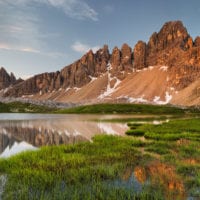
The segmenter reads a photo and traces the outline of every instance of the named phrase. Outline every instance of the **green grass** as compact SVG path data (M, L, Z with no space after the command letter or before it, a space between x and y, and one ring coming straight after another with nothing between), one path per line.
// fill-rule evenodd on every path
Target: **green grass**
M93 105L88 105L82 106L66 109L60 110L56 112L61 113L77 113L81 114L86 113L94 113L113 114L118 114L116 113L125 114L163 114L161 115L168 114L183 114L189 111L190 110L169 106L154 105L138 104L97 104Z
M16 102L4 103L0 102L0 113L51 113L56 111L58 109L54 108L51 108L46 106L42 106L29 103Z
M145 131L138 129L131 129L126 131L126 135L139 136L144 136L145 132Z

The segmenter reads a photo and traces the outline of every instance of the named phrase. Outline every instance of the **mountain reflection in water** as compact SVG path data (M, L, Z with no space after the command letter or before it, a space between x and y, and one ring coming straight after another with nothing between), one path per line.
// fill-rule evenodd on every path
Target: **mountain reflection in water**
M102 134L100 133L123 135L127 129L126 123L109 123L97 121L102 119L121 118L126 116L94 115L57 115L35 114L0 114L0 157L7 157L11 155L15 154L21 151L31 149L31 150L41 146L48 145L71 144L76 143L82 141L89 141L96 134Z

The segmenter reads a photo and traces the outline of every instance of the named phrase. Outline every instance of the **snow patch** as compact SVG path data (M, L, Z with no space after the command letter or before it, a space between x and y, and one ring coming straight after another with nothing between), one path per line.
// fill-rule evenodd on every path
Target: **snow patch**
M130 103L137 102L143 103L147 103L149 101L143 98L144 97L135 98L129 97L129 99L128 99Z
M159 70L166 71L168 70L168 66L162 66L162 68L161 66Z
M160 98L160 96L155 96L153 100L153 102L156 102L154 103L159 102Z
M165 96L165 101L161 101L159 96L155 96L153 100L154 103L161 105L168 104L172 98L172 94L171 96L168 91L167 93L166 91Z
M166 92L165 97L166 102L169 103L172 98L172 94L171 96L168 92Z
M141 72L143 70L136 70L136 72Z
M67 87L69 88L66 88L65 92L67 92L73 88Z
M81 88L76 87L72 88L76 91L80 90Z
M81 89L82 88L75 87L71 87L73 88L69 87L65 89L65 92L68 92L69 90L73 90L77 91Z
M107 69L108 71L112 70L112 66L110 62L107 64Z
M154 68L154 66L148 66L150 67L146 67L142 69L137 69L136 72L146 71L149 70L153 70Z
M149 70L153 70L154 68L154 66L149 66L148 68Z
M91 78L90 83L91 83L96 80L97 80L97 77L95 77L89 76L90 80Z
M111 64L109 62L108 67L108 73L107 71L108 78L108 82L106 90L96 98L101 99L102 99L108 96L110 96L114 91L115 93L117 86L122 82L116 77L112 77L111 79L111 75L110 71L112 68ZM110 82L114 80L116 80L116 81L113 87L112 88Z
M133 103L146 103L149 101L145 99L144 100L144 95L141 97L135 98L127 96L121 96L116 99L119 99L124 98L128 101L126 102Z

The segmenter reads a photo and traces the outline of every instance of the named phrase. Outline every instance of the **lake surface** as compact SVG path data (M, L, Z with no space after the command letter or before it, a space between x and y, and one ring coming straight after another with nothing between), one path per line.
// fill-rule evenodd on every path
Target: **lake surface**
M63 115L55 114L12 114L0 114L0 157L8 157L22 151L27 150L33 150L45 145L71 144L82 141L90 141L92 137L96 134L108 134L123 135L128 128L126 123L101 122L101 120L119 118L126 118L131 116L129 115L93 115L67 114Z

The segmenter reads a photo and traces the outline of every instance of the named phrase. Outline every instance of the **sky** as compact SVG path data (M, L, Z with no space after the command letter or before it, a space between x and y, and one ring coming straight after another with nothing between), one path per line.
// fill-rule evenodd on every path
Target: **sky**
M59 70L75 61L85 54L91 48L94 52L105 44L108 44L110 53L115 46L121 47L124 42L133 48L138 40L148 41L153 32L158 32L165 22L173 20L181 20L193 39L200 34L200 27L199 23L200 15L200 0L104 0L0 0L0 66L3 66L9 73L12 72L18 77L26 78L33 75L45 72L50 72Z

